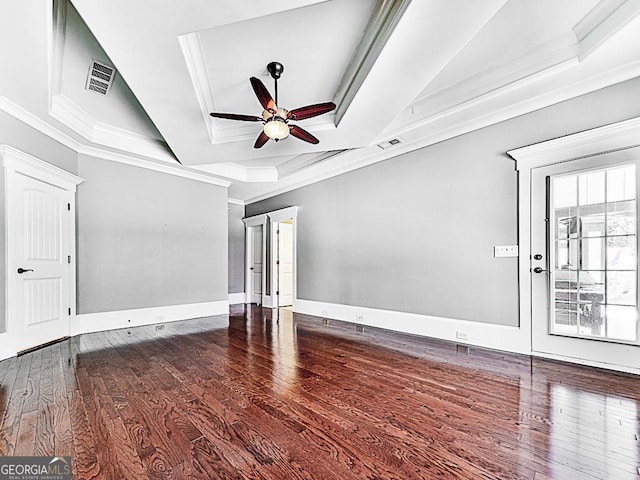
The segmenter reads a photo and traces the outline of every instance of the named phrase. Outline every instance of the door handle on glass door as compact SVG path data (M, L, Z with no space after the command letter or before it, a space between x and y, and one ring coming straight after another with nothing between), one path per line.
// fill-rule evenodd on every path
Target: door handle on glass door
M539 273L546 272L547 270L540 267L535 267L533 270L534 273Z
M26 272L33 272L33 269L24 269L21 267L17 269L17 273L20 274L22 274Z

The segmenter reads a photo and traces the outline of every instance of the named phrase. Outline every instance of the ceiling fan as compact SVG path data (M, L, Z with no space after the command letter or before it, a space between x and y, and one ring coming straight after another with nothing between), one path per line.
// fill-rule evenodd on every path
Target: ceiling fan
M251 85L260 103L264 109L261 116L214 112L209 114L213 117L225 119L254 122L262 122L263 130L255 141L254 148L260 148L266 144L268 140L272 139L277 142L291 135L301 140L314 144L320 143L318 139L310 133L297 125L289 125L290 120L302 120L314 117L334 110L337 106L332 102L319 103L290 110L278 106L278 86L277 82L284 70L283 64L277 62L272 62L267 65L267 70L274 80L275 88L275 101L261 80L255 77L250 78Z

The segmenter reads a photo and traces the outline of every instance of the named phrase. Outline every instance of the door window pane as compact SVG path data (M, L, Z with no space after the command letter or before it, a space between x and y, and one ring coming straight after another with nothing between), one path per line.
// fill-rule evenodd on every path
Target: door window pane
M582 337L609 339L637 342L636 318L637 310L637 219L635 169L634 164L552 178L551 204L550 233L554 245L552 278L554 306L550 333Z
M594 172L585 174L579 176L579 201L580 205L601 204L605 202L605 172L603 171Z
M607 271L606 300L607 304L626 305L632 306L636 305L636 276L635 272L631 272Z
M633 200L608 203L607 206L607 235L615 235L636 234L636 201Z
M606 171L607 183L606 201L611 202L623 200L632 200L636 198L635 175L635 164L626 166L613 168Z

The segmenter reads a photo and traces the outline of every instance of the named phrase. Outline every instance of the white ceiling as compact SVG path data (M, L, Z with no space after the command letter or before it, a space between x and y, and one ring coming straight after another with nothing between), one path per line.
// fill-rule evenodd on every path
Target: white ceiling
M356 168L640 75L640 0L446 0L280 0L276 3L258 0L202 2L194 0L145 2L76 0L51 0L40 2L3 2L0 30L0 108L67 143L122 159L123 152L144 166L199 179L231 181L230 197L251 201ZM260 115L262 110L251 88L248 77L257 76L274 93L266 65L275 59L286 66L279 84L279 103L288 109L330 100L340 105L337 111L298 123L321 140L316 146L291 137L255 150L253 144L261 129L261 124L214 119L207 114L212 111ZM109 95L104 97L83 89L91 58L116 66L118 72ZM387 140L398 138L402 143L389 147Z

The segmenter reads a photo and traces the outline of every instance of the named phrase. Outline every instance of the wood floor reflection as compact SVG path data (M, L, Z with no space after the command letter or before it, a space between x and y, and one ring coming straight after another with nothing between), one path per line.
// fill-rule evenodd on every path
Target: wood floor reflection
M134 479L155 478L347 479L614 479L639 478L640 454L639 427L640 377L474 348L280 311L272 314L271 310L241 306L224 316L85 335L0 363L0 455L71 455L75 478Z

